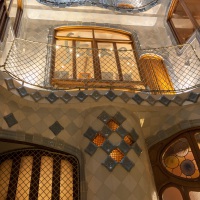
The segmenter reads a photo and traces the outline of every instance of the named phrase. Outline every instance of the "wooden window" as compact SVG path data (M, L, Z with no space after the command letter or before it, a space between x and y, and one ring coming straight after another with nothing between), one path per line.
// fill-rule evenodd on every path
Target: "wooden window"
M182 200L195 200L199 198L200 190L200 175L199 171L200 167L200 151L199 146L200 130L196 129L192 129L175 135L165 140L160 142L149 149L149 153L155 180L156 185L160 200L169 200L173 199Z
M0 190L0 199L21 199L42 200L53 199L60 200L58 199L67 200L79 200L80 198L79 164L77 158L71 155L65 155L57 153L50 152L45 150L37 149L24 149L12 152L0 154L0 181L1 185Z
M8 27L8 22L11 21L11 25L12 25L14 31L14 35L17 37L18 36L20 24L23 12L23 5L22 0L16 0L6 1L2 0L1 2L0 0L0 41L3 42L5 37L6 31ZM15 3L17 4L17 8L13 6L14 4Z
M174 0L172 3L168 16L168 20L167 20L170 27L176 38L178 43L183 44L187 42L187 41L192 35L195 31L195 30L199 30L200 26L200 11L199 0Z
M53 56L51 80L52 85L65 86L65 85L82 84L86 79L98 86L98 82L102 86L108 84L112 81L117 81L120 85L120 81L129 82L141 82L137 67L132 38L131 34L125 31L99 27L68 27L60 27L55 29L55 38L54 42L57 47L51 51Z

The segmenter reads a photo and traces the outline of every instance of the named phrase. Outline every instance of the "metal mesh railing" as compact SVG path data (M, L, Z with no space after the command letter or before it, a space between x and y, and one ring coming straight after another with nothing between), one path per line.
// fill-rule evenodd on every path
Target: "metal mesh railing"
M128 50L124 47L120 47L117 51L105 47L100 49L84 48L75 48L67 46L50 45L43 43L22 40L16 39L13 44L5 65L4 70L14 78L28 84L49 89L64 89L64 90L77 88L84 89L106 88L149 92L156 93L177 93L199 87L200 81L200 61L195 51L191 45L165 47L161 48L136 51Z
M28 199L34 200L45 199L73 200L71 199L80 200L80 194L79 165L78 160L74 157L70 155L64 155L50 152L45 150L37 149L25 149L3 154L0 157L0 199L19 199L23 200Z

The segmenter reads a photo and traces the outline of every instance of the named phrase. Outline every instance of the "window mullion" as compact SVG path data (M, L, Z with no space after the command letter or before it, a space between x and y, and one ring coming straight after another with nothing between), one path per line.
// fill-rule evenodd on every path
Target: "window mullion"
M32 176L31 179L30 190L29 199L33 200L37 200L38 198L39 187L40 173L41 160L41 156L38 156L38 154L35 154L33 158Z
M60 198L60 176L61 172L60 174L61 170L61 159L60 159L57 157L55 157L53 161L53 174L52 189L52 200L59 200Z

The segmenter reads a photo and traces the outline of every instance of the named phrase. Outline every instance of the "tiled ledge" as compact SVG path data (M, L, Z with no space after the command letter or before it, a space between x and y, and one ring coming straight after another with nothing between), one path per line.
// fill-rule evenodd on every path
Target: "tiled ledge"
M100 101L102 97L106 98L111 102L119 102L129 104L134 104L144 106L182 106L197 103L199 99L200 94L200 90L198 89L180 94L174 95L153 95L142 92L136 93L124 91L116 90L81 90L63 91L59 90L57 91L38 89L30 88L23 85L13 79L6 74L1 72L0 85L8 90L14 94L19 96L27 100L40 103L61 104L84 102L89 98L96 102Z

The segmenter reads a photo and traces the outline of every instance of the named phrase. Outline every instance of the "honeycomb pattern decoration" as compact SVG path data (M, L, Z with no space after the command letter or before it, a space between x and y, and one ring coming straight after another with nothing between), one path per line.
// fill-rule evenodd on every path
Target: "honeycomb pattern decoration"
M135 151L136 155L139 156L142 152L142 150L136 142L139 137L136 131L133 129L129 133L123 126L123 124L126 119L120 112L117 112L114 116L110 116L107 112L103 111L97 118L104 123L104 125L102 129L97 131L90 127L87 130L84 134L85 137L89 139L89 143L85 150L85 152L89 154L91 156L95 153L98 148L102 148L106 153L107 154L107 158L102 163L109 171L113 171L117 164L120 164L125 170L129 171L135 166L134 162L130 160L127 156L127 154L131 149ZM109 138L115 131L121 138L121 142L117 145L113 145L109 139Z

